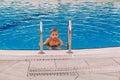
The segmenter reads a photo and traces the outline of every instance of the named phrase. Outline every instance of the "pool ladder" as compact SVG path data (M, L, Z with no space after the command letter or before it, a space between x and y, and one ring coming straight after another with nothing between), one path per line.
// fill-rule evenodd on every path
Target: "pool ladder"
M68 49L67 53L71 54L72 53L73 53L71 49L72 41L71 43L72 35L72 24L71 20L69 20L68 25L68 44L67 42ZM45 52L43 50L43 25L41 20L40 22L40 50L39 54L44 54Z

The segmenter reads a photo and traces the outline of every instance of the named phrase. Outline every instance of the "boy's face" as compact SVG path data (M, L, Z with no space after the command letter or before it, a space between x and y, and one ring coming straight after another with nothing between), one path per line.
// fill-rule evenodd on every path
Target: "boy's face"
M58 38L58 32L56 31L54 31L50 34L51 38Z

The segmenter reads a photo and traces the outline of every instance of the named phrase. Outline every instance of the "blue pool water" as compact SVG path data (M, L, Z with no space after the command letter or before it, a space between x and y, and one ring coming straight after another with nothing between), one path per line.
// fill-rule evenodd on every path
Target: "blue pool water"
M43 37L44 41L48 38L50 33L50 29L54 28L58 28L59 32L59 36L63 41L66 45L67 41L67 34L68 20L72 20L72 47L73 49L94 48L98 48L111 47L120 46L120 5L119 7L120 2L80 2L80 0L73 0L73 2L66 0L51 0L51 2L46 0L35 0L37 1L31 0L26 0L22 1L18 0L0 0L0 50L38 50L39 48L38 44L39 42L39 34L40 36L39 29L39 21L42 20L43 22ZM63 49L67 49L66 47L62 47ZM44 49L46 49L45 46Z

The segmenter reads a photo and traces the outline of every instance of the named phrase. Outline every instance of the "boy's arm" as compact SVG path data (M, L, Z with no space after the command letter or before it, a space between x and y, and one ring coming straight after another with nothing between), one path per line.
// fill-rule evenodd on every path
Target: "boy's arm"
M65 45L63 43L61 39L60 41L60 45L63 46Z
M43 45L47 45L49 42L49 37L43 44Z
M48 44L49 42L49 37L43 44L43 46ZM39 47L41 44L42 43L39 43Z

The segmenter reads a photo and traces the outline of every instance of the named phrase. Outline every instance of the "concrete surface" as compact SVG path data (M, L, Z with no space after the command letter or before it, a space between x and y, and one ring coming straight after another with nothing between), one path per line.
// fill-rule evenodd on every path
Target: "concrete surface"
M72 51L75 53L71 54L68 54L66 50L55 50L45 51L44 50L45 54L38 54L39 51L37 50L30 50L32 51L24 50L0 50L0 80L120 80L120 47L112 47L114 48L109 48L93 49L75 50Z

